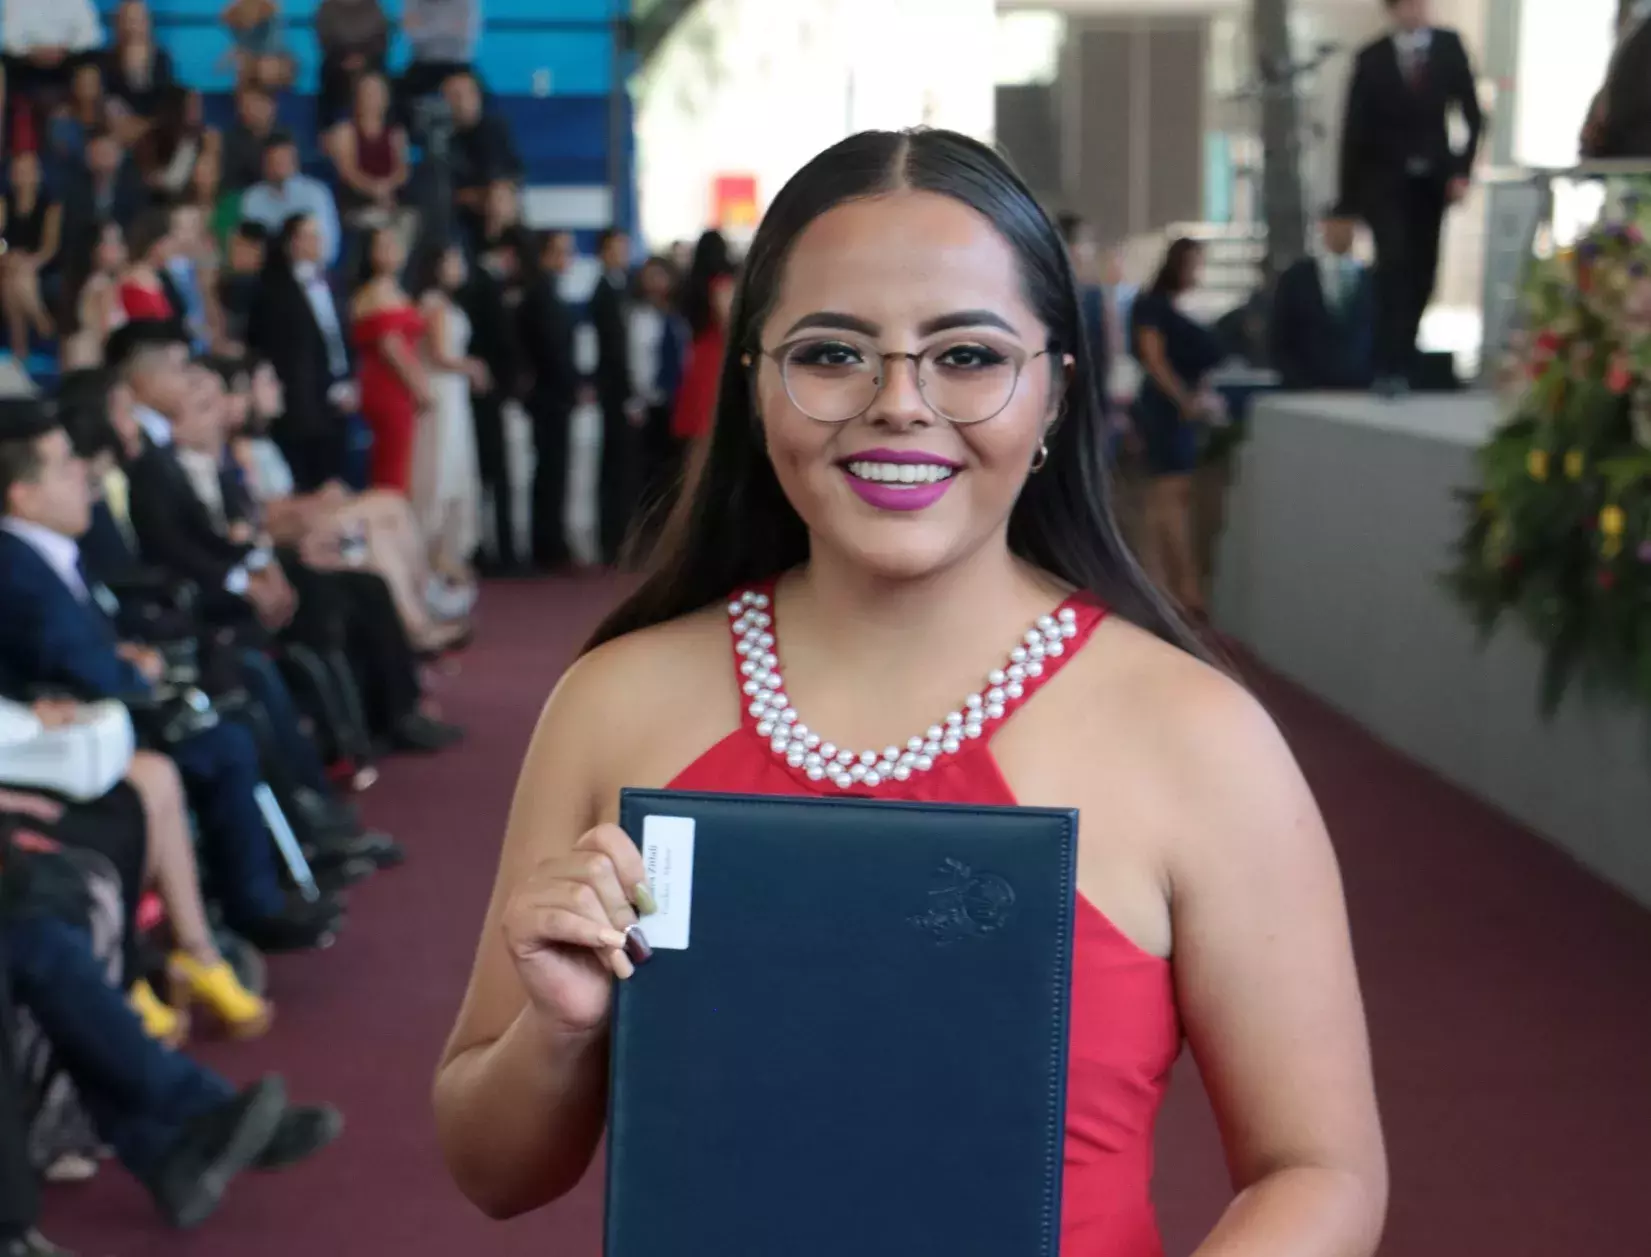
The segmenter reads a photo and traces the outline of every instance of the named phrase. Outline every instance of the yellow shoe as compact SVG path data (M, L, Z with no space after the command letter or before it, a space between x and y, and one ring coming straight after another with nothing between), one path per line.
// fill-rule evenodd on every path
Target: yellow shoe
M139 980L129 991L128 1004L139 1017L146 1035L170 1048L178 1048L186 1041L189 1026L187 1013L174 1008L162 1001L146 980Z
M205 1007L234 1038L247 1039L258 1037L268 1030L273 1018L273 1009L270 1003L249 991L242 985L231 966L224 960L208 967L181 951L170 958L170 970L188 999Z

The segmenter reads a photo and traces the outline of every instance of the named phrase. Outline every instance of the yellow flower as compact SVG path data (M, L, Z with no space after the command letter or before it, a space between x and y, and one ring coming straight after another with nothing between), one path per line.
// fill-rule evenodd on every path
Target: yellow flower
M1625 530L1626 517L1621 507L1614 505L1608 505L1601 510L1598 519L1598 529L1605 538L1620 540Z
M1620 536L1607 535L1602 543L1601 552L1602 556L1607 559L1613 559L1620 553L1622 544Z
M1564 461L1565 476L1573 481L1578 480L1582 477L1585 467L1585 457L1581 451L1573 449L1566 453Z
M1533 449L1527 456L1526 464L1528 473L1532 479L1541 482L1547 480L1549 469L1549 457L1547 452L1539 449Z

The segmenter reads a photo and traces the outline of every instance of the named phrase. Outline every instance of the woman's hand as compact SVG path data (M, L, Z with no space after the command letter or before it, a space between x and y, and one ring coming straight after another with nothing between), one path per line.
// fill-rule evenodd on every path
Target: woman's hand
M543 861L525 878L507 901L501 920L506 943L531 1006L547 1033L556 1038L589 1036L605 1027L609 1015L612 978L629 978L634 968L625 951L625 930L638 921L637 901L651 907L642 856L628 835L615 825L603 824L585 833L566 855Z
M464 372L467 376L474 391L484 395L492 390L492 381L490 372L485 362L477 358L464 359Z

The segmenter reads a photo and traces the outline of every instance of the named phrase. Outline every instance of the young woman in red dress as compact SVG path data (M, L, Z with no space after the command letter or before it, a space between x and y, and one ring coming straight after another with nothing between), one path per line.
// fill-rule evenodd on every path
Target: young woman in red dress
M417 348L424 333L424 319L401 285L398 277L406 258L398 233L392 228L373 229L366 243L366 277L352 302L352 332L359 354L360 410L373 436L369 459L369 486L409 496L419 416L432 405L431 387Z
M1154 1119L1184 1036L1218 1114L1236 1195L1196 1257L1370 1257L1384 1216L1386 1175L1363 1016L1334 855L1311 797L1282 739L1253 698L1209 662L1177 614L1149 587L1117 535L1102 469L1105 441L1074 279L1059 236L1025 187L991 150L956 134L859 134L814 159L776 198L745 261L707 454L643 585L610 617L552 695L526 757L473 975L435 1086L436 1119L460 1189L496 1217L527 1212L568 1191L585 1172L603 1132L611 984L633 972L620 943L648 895L637 847L613 822L624 785L1080 808L1082 814L1061 1241L1066 1257L1160 1257L1150 1190Z

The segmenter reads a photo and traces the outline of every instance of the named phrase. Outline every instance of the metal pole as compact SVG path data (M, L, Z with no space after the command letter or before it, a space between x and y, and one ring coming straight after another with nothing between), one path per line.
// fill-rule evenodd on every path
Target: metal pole
M1268 286L1307 249L1307 219L1301 168L1299 103L1293 64L1289 0L1251 0L1252 34L1261 91L1261 132L1263 147L1262 214L1268 230L1264 275Z

